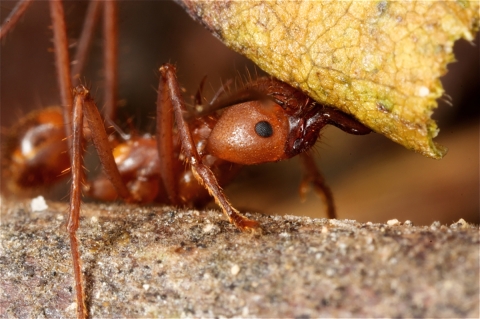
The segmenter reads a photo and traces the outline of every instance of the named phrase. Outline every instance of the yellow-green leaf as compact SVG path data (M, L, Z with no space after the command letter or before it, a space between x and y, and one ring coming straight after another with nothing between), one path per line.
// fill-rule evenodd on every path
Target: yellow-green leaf
M446 64L454 60L452 49L454 41L462 37L471 41L480 24L478 1L425 1L421 2L383 1L221 1L199 2L184 0L182 4L193 17L200 21L228 46L251 59L262 69L281 80L301 89L319 102L331 105L353 115L367 126L408 148L434 158L441 158L447 150L432 141L439 131L436 124L430 117L444 91L438 78L447 72Z

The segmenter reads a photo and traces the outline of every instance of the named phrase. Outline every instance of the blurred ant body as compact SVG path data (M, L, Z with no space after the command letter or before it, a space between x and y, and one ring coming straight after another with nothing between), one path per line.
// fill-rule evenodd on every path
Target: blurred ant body
M121 141L109 138L103 121L87 89L81 84L72 89L62 5L57 1L50 1L53 26L56 62L62 96L63 110L51 108L28 115L14 128L7 149L9 167L2 172L8 179L7 187L14 192L56 182L63 171L71 169L72 178L68 227L74 268L77 298L77 317L87 317L76 232L78 228L82 189L91 197L102 200L115 200L118 196L127 202L144 203L153 202L194 207L203 206L213 197L224 213L237 228L245 231L259 229L258 223L245 217L230 204L221 189L235 176L241 166L278 161L300 155L306 169L302 184L302 192L310 184L325 198L329 218L336 218L332 194L317 169L311 156L308 152L315 143L322 128L328 124L334 125L351 134L366 134L371 131L351 117L333 108L319 104L300 91L274 78L266 77L252 81L236 92L224 93L222 88L216 98L200 113L191 115L187 112L176 77L175 67L165 63L160 69L155 136L130 136ZM92 181L86 181L83 170L83 148L86 135L94 143L104 172ZM115 86L115 47L106 43L106 89L111 101L107 107L107 118L114 118ZM107 0L104 4L105 20L110 22L105 23L105 38L115 43L115 3ZM194 103L201 104L202 99L200 90ZM82 38L92 32L87 30L82 34ZM94 0L92 7L100 4ZM85 117L89 127L83 123Z

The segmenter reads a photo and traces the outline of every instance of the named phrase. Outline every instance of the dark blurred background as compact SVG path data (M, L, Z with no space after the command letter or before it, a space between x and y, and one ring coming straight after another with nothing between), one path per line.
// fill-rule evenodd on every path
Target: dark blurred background
M409 151L378 134L363 136L350 136L334 128L326 128L314 150L319 165L334 193L339 217L362 221L383 222L395 218L403 222L408 219L419 225L427 225L437 220L449 224L461 218L479 224L479 177L480 43L478 35L474 44L461 40L454 46L457 62L449 65L449 72L442 79L447 94L452 97L453 107L441 99L434 117L442 131L436 141L448 147L450 152L440 161L427 158ZM195 93L203 77L208 76L204 91L207 97L212 95L222 82L230 78L244 78L248 74L263 74L252 62L227 48L200 25L196 23L177 5L168 1L120 1L119 6L119 97L121 106L118 122L127 129L126 121L130 118L138 130L152 132L158 76L158 67L165 62L176 63L179 81L186 90L186 100ZM0 113L2 130L6 129L30 110L58 104L59 100L53 59L48 2L35 1L15 28L2 43L0 55ZM285 162L248 167L226 191L237 208L271 214L293 214L325 218L325 206L313 193L301 204L298 194L301 171L297 158ZM91 89L99 105L102 105L102 47L101 32L97 31L83 80ZM68 34L73 52L82 25L87 2L68 1L65 6L68 23ZM0 4L0 14L3 22L16 3L3 0Z

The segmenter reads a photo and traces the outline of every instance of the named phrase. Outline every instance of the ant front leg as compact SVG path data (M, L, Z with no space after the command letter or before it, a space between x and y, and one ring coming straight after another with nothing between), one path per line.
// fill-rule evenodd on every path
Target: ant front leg
M312 184L317 194L320 196L327 207L327 215L329 219L333 219L337 218L335 208L333 196L332 192L329 186L325 183L325 179L321 173L317 168L313 158L309 152L300 153L300 157L304 171L299 191L300 191L300 197L304 200L310 186Z
M177 126L179 136L182 146L182 151L190 165L194 176L208 191L225 214L234 225L241 230L246 231L250 231L259 228L259 223L253 220L248 219L236 210L227 199L210 168L202 163L202 159L198 153L192 138L189 127L183 116L186 111L185 106L176 77L176 71L174 66L170 64L164 64L160 69L160 80L158 92L159 95L157 107L157 114L161 114L161 116L171 118L173 112ZM161 127L157 126L157 133L158 145L169 139L173 138L172 131ZM168 183L168 180L173 180L173 177L168 178L163 176L173 173L162 168L162 176L164 183ZM162 156L167 149L161 150L162 146L159 146L159 155ZM157 123L161 124L167 120L157 119Z
M333 219L337 218L335 209L333 195L323 176L317 168L314 160L311 154L307 151L300 154L304 170L302 181L300 187L300 195L303 199L311 184L313 186L316 192L323 200L327 207L327 214L328 218ZM317 120L322 126L326 124L333 125L350 134L357 135L364 135L370 133L370 129L350 116L340 111L330 107L325 106L320 109L320 115Z

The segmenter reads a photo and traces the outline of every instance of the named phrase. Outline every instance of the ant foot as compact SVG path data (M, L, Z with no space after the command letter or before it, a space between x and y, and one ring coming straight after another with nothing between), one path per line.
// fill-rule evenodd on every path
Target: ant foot
M257 232L261 230L260 223L254 220L249 219L239 214L233 219L232 220L233 224L240 230L244 232L253 232L251 233Z

